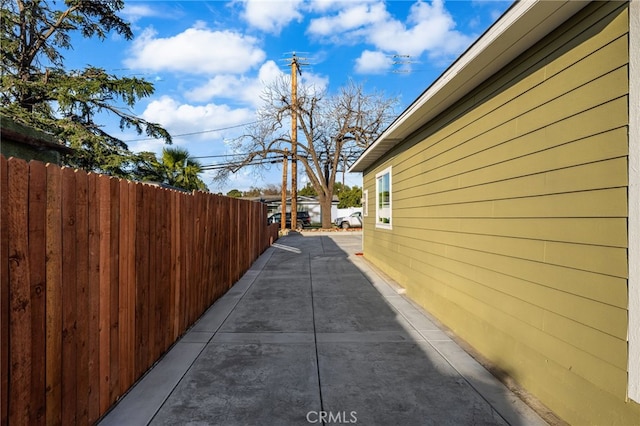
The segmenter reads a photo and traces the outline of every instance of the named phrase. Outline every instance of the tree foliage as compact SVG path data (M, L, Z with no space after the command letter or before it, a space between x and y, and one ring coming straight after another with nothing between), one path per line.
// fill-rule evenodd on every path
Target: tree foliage
M0 0L2 5L0 26L2 45L0 111L17 121L53 133L76 151L76 155L66 159L68 165L130 178L130 166L135 159L123 141L107 133L95 117L102 113L113 114L120 119L120 129L133 128L137 133L171 142L170 134L159 125L136 117L130 110L139 99L150 96L154 91L153 84L142 79L110 75L103 69L89 66L81 70L65 70L63 51L72 48L72 36L78 33L85 37L97 37L103 41L110 32L116 32L128 40L134 38L130 26L116 14L125 6L123 0L66 0L62 2L47 0Z
M333 189L338 171L347 168L367 146L384 130L391 120L396 99L386 97L381 93L366 94L362 86L351 81L334 95L329 95L312 87L300 85L297 90L297 104L292 106L290 82L287 78L283 78L266 87L263 95L264 107L259 110L257 123L244 135L236 140L236 151L247 153L245 159L234 166L219 171L218 178L223 180L230 172L234 172L260 158L273 158L273 154L285 156L285 148L292 149L292 138L290 134L292 110L297 111L299 132L297 150L293 159L301 165L318 196L322 209L322 227L327 228L331 227L330 209L333 196Z
M282 191L281 186L272 183L268 183L263 187L251 186L249 189L242 192L240 196L247 197L255 197L270 196L281 195ZM289 194L288 190L286 194Z
M207 184L198 176L202 171L202 165L196 160L192 159L186 149L177 147L165 147L159 160L154 153L148 152L144 152L137 155L136 174L142 181L151 181L163 183L190 191L195 190L207 191Z
M262 189L255 187L252 186L250 189L243 192L243 196L246 197L257 197L261 196L262 192Z
M314 197L318 195L317 192L313 186L310 182L306 182L308 183L302 188L298 189L298 195L301 196Z
M239 198L243 196L243 192L237 189L233 189L229 191L228 191L226 195L226 196L235 198Z
M347 185L343 185L340 183L336 183L334 190L339 198L338 208L361 207L362 205L362 188L356 186L350 187Z

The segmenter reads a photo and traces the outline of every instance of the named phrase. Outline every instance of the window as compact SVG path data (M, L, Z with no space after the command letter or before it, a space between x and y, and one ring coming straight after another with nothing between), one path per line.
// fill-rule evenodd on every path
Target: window
M392 229L392 210L391 187L391 166L376 175L376 227Z
M369 207L368 200L368 190L364 190L363 193L362 202L362 206L363 216L368 216L368 205Z

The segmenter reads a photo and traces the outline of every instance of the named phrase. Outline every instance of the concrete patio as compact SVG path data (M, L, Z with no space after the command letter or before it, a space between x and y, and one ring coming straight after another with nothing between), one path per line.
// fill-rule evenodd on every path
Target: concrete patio
M361 232L337 232L329 234L290 234L269 248L225 296L218 300L166 355L101 421L99 425L294 425L317 424L410 425L534 425L546 423L435 325L428 315L405 297L394 283L388 282L357 254L361 249Z

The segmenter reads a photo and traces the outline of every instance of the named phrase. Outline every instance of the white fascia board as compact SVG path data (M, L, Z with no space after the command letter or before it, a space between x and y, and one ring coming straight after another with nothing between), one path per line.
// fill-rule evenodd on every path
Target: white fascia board
M453 104L534 44L552 31L589 3L585 1L549 1L541 0L531 1L525 0L516 3L468 49L415 101L369 146L350 168L348 172L362 172L383 155L431 119Z

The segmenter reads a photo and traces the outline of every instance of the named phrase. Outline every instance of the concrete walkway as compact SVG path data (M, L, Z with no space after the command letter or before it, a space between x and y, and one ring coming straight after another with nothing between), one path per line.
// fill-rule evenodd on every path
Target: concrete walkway
M293 233L281 239L264 253L244 276L224 297L217 301L169 352L120 402L102 421L100 425L298 425L321 424L407 425L527 425L545 424L543 420L476 362L431 321L429 316L397 291L397 287L386 281L355 253L361 250L361 233L348 232L319 235Z

